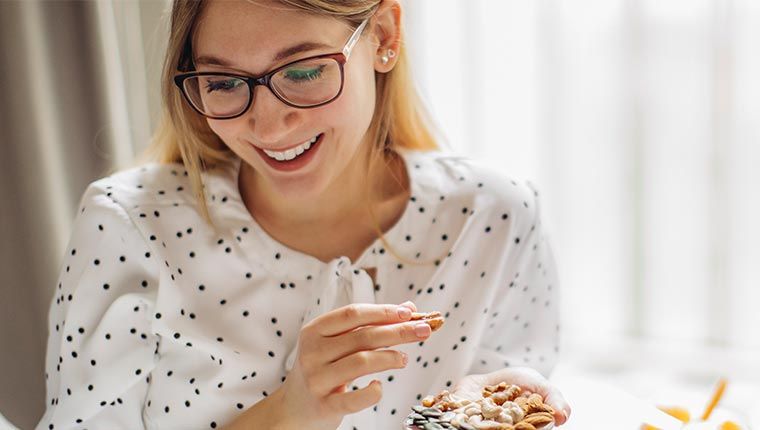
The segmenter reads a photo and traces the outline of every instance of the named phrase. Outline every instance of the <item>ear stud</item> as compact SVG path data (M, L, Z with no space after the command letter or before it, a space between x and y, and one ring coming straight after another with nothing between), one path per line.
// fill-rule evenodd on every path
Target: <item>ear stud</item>
M381 57L381 61L384 65L388 63L390 58L394 58L396 54L395 53L393 50L389 49L386 55L384 55Z

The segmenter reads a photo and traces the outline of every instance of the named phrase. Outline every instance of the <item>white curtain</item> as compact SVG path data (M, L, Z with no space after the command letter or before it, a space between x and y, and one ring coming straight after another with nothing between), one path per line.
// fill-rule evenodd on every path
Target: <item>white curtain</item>
M544 193L546 221L553 241L562 279L563 333L571 351L591 354L613 344L660 344L683 352L711 348L730 352L741 361L760 347L760 207L760 2L753 0L434 0L405 0L408 42L419 87L454 148L489 162L511 176L532 179Z

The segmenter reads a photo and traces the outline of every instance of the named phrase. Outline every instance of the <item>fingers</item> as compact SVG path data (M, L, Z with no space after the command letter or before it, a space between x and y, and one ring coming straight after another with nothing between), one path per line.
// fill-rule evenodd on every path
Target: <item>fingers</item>
M357 352L328 365L324 372L319 375L318 384L323 384L325 389L329 389L333 386L340 384L347 384L356 379L363 376L384 371L391 369L400 369L406 367L409 358L404 353L394 350L383 350L381 351L361 351Z
M403 303L399 306L405 306L409 308L414 312L418 312L417 311L416 305L413 302L409 301L407 301Z
M365 387L358 390L350 391L343 393L332 394L327 397L325 401L334 413L344 415L352 414L368 408L381 400L382 396L382 387L379 380L374 380Z
M562 425L568 420L571 413L571 408L559 390L551 386L548 393L545 397L545 403L549 404L555 411L554 418L557 425Z
M363 327L351 332L332 339L324 352L330 357L330 361L337 361L358 351L369 351L403 344L423 341L431 335L432 331L431 327L425 322L405 322L396 324L377 326Z
M312 320L308 325L315 328L319 335L326 337L336 336L366 325L392 324L407 321L411 318L411 314L409 306L404 306L384 304L374 304L354 303L326 313Z
M532 387L532 391L540 393L544 398L544 402L554 409L554 418L557 425L563 425L568 419L571 412L570 406L561 393L554 385L539 372L531 368L518 368L514 370L522 374L520 380L530 387Z

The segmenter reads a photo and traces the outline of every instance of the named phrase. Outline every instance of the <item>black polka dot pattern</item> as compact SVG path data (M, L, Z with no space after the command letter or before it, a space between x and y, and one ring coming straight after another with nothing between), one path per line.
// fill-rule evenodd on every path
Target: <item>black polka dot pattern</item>
M400 303L412 299L421 311L440 310L448 320L442 329L426 340L392 347L409 355L407 367L363 376L349 384L350 391L359 389L378 378L385 394L379 404L345 418L338 430L398 428L410 406L428 394L452 387L464 376L512 366L530 366L547 375L558 356L558 283L553 256L540 219L538 194L530 184L514 181L473 161L440 153L403 150L412 194L400 219L386 233L387 244L378 239L354 261L343 255L325 263L278 242L251 218L236 188L240 159L203 174L209 208L218 228L210 228L199 215L187 174L183 166L152 164L120 172L91 184L82 200L51 305L46 373L48 410L37 428L111 428L128 423L130 428L144 428L146 420L158 428L222 428L283 384L297 357L297 341L301 327L317 316L350 303Z

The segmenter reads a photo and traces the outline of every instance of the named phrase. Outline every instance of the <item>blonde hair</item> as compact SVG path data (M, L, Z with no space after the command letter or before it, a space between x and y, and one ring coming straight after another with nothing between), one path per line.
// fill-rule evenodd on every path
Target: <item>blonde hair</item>
M161 76L162 114L160 122L149 147L137 158L136 162L183 163L186 169L203 218L213 227L203 188L201 172L229 161L232 153L208 125L204 117L192 110L174 84L173 79L178 70L186 70L192 66L192 42L195 31L206 2L198 1L175 0L172 7L169 38ZM384 162L387 166L395 148L434 150L439 148L436 138L438 131L418 95L409 68L402 29L400 40L401 44L396 63L390 72L375 74L376 98L374 114L367 132L371 146L366 170L369 178ZM374 13L381 0L275 0L280 4L298 9L308 13L340 19L355 28L366 18ZM379 238L393 254L400 258L386 241L371 205L372 196L369 188L366 202ZM400 183L401 179L394 175L394 180Z

